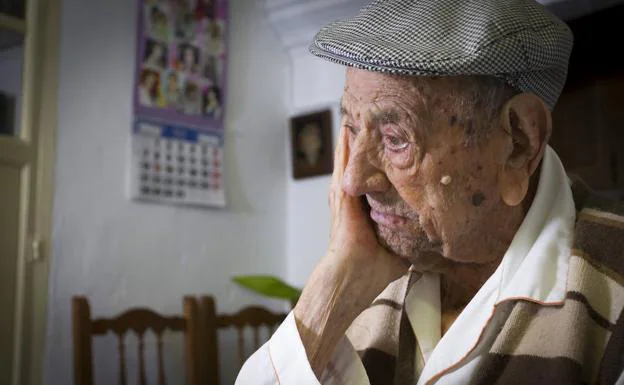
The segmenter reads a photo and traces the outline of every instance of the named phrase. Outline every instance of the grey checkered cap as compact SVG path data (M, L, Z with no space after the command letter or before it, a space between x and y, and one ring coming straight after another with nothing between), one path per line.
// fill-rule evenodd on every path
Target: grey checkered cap
M567 25L533 0L377 0L362 9L357 16L330 24L319 31L310 46L310 51L315 55L340 64L368 70L407 75L436 76L475 75L490 75L504 78L511 86L520 91L533 93L542 98L549 107L553 108L565 84L568 62L573 42L573 36Z

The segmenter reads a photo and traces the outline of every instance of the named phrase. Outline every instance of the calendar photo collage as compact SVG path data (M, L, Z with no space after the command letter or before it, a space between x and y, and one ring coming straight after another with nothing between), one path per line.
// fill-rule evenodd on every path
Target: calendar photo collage
M138 41L135 107L139 116L149 116L177 122L198 125L214 129L221 125L224 113L225 45L225 32L226 26L223 0L141 0L140 12L141 16Z
M207 204L219 206L225 204L223 185L223 155L220 138L215 136L177 126L155 124L144 121L137 121L132 149L134 163L131 176L132 196L144 200L154 200L164 202L194 204Z
M226 62L227 58L226 40L227 0L138 0L137 37L133 107L133 113L129 191L132 199L162 203L225 207L223 165Z

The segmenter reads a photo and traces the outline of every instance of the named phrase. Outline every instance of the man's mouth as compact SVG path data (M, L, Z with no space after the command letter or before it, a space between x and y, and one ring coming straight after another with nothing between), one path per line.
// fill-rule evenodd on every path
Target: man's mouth
M399 229L404 227L407 223L408 219L405 217L400 216L384 212L379 211L371 208L370 212L370 216L373 221L380 225L393 229Z

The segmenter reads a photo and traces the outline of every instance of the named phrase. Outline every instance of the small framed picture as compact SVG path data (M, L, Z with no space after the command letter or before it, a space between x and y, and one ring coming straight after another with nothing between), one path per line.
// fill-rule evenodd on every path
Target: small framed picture
M317 176L331 174L333 169L332 117L330 109L294 116L290 121L291 131L291 138L292 170L294 179L300 179Z

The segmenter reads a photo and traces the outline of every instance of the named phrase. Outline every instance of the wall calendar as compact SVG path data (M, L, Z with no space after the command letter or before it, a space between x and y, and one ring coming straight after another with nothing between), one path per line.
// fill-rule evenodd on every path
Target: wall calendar
M227 0L138 0L137 41L133 103L133 113L129 188L131 199L164 203L222 207L226 204L223 174L224 166L224 125L227 48L226 40Z

